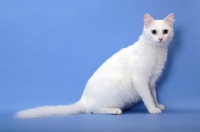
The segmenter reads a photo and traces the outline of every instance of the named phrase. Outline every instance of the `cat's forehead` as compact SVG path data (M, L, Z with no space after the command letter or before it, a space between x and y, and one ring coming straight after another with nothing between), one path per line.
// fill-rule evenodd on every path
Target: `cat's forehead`
M163 20L154 20L154 22L152 23L150 27L152 28L159 29L171 29L170 25Z

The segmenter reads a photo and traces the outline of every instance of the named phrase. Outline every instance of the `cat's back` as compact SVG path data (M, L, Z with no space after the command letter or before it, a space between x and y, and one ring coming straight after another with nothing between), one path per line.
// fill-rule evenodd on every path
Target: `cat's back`
M94 74L94 76L96 75L98 76L103 73L105 75L107 73L109 74L114 73L118 73L123 72L124 75L124 72L129 69L127 69L129 65L131 60L134 56L134 52L136 52L136 47L135 49L136 45L134 44L132 45L131 45L118 51L118 52L114 54L103 63L97 70Z

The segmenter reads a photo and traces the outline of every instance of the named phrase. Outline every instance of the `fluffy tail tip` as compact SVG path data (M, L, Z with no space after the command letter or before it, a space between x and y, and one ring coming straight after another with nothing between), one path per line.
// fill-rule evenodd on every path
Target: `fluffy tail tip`
M22 119L34 118L33 115L32 115L29 113L25 111L20 111L16 113L15 112L14 118L24 118Z

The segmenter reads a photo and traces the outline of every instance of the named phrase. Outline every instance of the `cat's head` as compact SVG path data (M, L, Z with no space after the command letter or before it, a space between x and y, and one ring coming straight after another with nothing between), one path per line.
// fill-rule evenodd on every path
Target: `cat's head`
M174 17L173 13L172 13L167 16L167 17L162 20L154 20L149 14L145 14L144 17L144 26L143 35L147 41L152 42L152 43L157 45L160 46L164 45L169 44L170 40L171 41L174 34L173 29Z

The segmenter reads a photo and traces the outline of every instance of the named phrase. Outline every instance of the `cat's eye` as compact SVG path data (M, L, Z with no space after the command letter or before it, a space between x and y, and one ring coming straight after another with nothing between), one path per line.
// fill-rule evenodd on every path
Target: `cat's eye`
M163 29L163 34L167 34L168 32L169 31L165 29L164 31Z
M155 30L150 31L152 32L152 34L156 35L157 33L157 31Z

